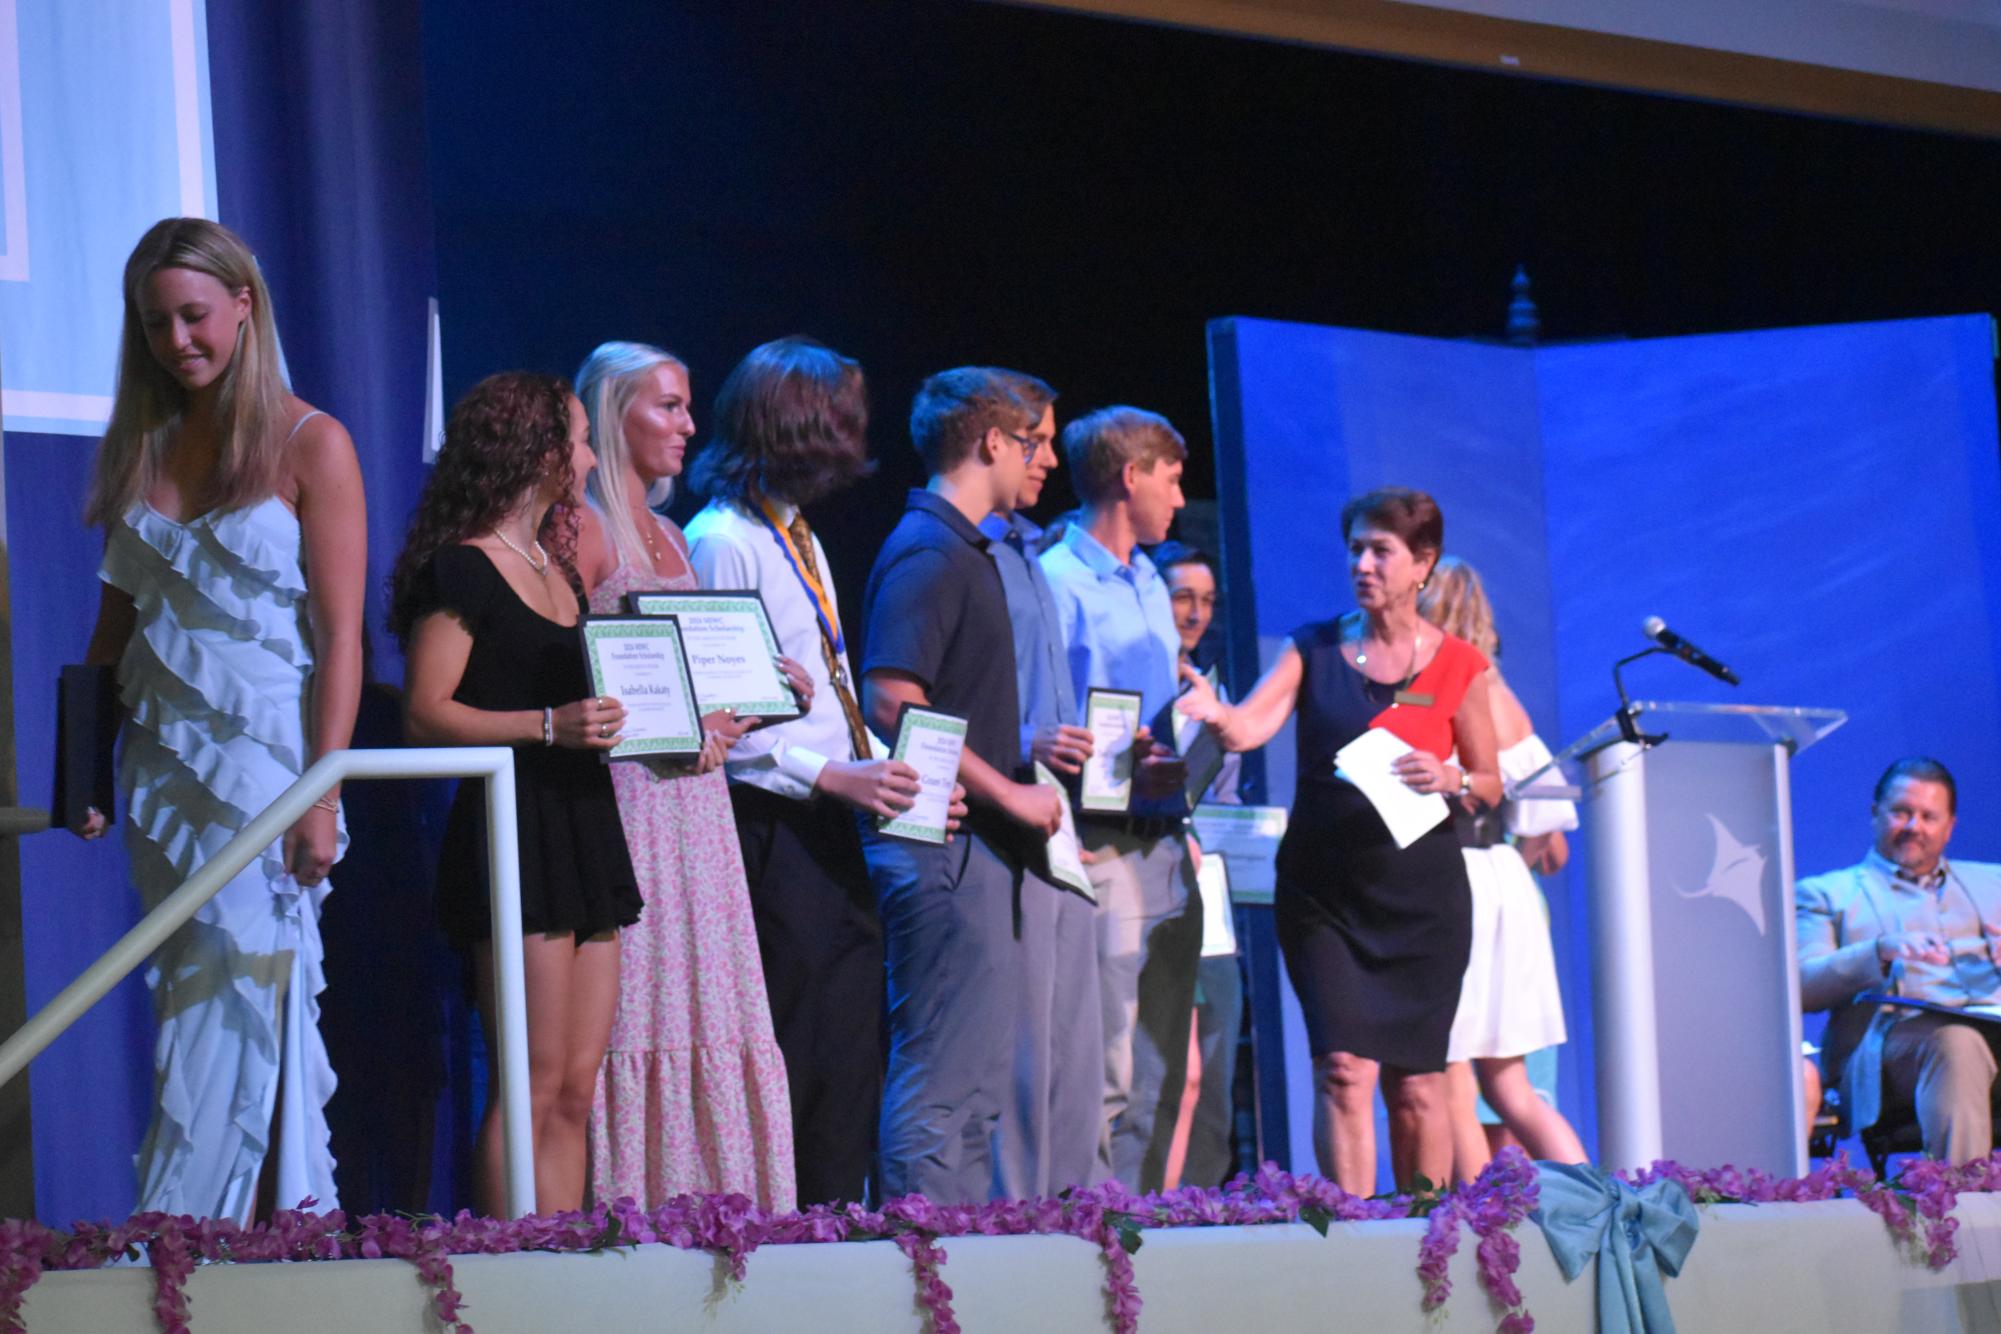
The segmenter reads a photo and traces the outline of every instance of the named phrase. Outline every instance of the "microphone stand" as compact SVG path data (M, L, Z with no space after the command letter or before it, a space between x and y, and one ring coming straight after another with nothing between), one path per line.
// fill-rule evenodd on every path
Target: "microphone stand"
M1624 686L1621 674L1623 667L1653 654L1668 653L1668 649L1655 645L1620 659L1613 666L1612 672L1620 704L1617 718L1621 735L1624 740L1638 746L1644 751L1657 746L1668 739L1668 733L1648 734L1641 731L1637 722L1638 711Z

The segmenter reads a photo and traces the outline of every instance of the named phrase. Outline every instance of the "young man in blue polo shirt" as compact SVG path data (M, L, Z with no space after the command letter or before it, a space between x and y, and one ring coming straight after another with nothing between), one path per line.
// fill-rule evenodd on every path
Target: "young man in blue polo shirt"
M865 833L864 847L886 936L890 1050L879 1137L879 1172L886 1197L918 1191L943 1204L987 1199L994 1188L993 1138L1011 1079L1019 981L1013 956L1013 911L1024 859L1060 825L1060 795L1052 788L1017 782L1020 725L1013 633L1001 577L979 524L997 509L1012 507L1029 461L1021 440L1033 423L999 371L962 367L930 377L918 392L911 416L912 440L930 475L926 489L910 492L903 517L878 556L867 589L862 708L878 735L893 739L901 706L915 703L964 718L968 725L959 774L970 808L959 835L941 848Z
M1137 765L1133 806L1126 816L1080 816L1079 835L1091 863L1087 869L1097 894L1098 958L1105 1059L1104 1116L1099 1155L1101 1169L1138 1191L1161 1188L1185 1076L1201 931L1200 901L1185 846L1184 766L1155 744ZM1166 584L1139 546L1163 542L1183 500L1179 483L1187 452L1181 437L1163 417L1136 408L1111 406L1074 421L1062 432L1063 449L1084 510L1040 560L1059 607L1074 693L1081 702L1091 686L1141 692L1142 719L1162 718L1176 694L1180 644Z
M1002 1113L996 1151L999 1195L1016 1199L1046 1196L1096 1179L1098 1143L1103 1115L1103 1046L1097 963L1095 907L1089 898L1045 880L1033 860L1024 870L1014 917L1021 991L1015 1036L1015 1079ZM1036 423L1023 434L1028 467L1010 506L981 523L1002 580L1014 634L1021 717L1021 765L1025 769L1040 761L1058 776L1075 777L1093 752L1092 734L1080 725L1057 605L1037 558L1043 531L1022 512L1035 505L1059 459L1055 447L1055 391L1036 377L1011 372L1010 385Z

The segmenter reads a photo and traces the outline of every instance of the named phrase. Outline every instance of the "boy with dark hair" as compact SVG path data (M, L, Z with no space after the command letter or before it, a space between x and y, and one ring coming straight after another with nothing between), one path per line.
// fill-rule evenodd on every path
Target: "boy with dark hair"
M868 637L863 676L865 710L879 735L894 736L903 705L923 705L967 720L959 774L971 807L960 835L941 847L864 833L864 847L886 935L890 1053L882 1107L879 1163L885 1196L922 1192L939 1204L986 1200L994 1189L993 1139L1013 1069L1011 1042L1019 990L1013 955L1013 910L1025 856L1059 827L1061 812L1057 790L1013 780L1019 761L1019 718L1013 637L1003 587L980 522L1013 501L1028 464L1021 437L1031 423L999 372L965 367L933 376L921 387L910 419L913 441L931 476L925 489L909 493L905 514L877 557L865 597Z
M913 768L875 756L853 692L843 625L826 556L799 506L825 498L867 472L865 384L859 364L809 339L788 337L756 348L731 373L717 397L715 438L697 458L690 475L711 501L687 526L692 566L703 587L760 592L782 652L804 667L814 686L807 713L797 719L751 732L733 746L725 765L743 855L765 982L789 1083L799 1206L863 1198L872 1162L883 1072L877 1017L882 1003L884 946L854 818L908 810L919 786Z

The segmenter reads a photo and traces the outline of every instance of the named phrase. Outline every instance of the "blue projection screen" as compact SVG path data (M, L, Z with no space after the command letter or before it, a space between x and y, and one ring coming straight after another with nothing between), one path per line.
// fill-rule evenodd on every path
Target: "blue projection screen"
M121 282L125 258L144 229L165 216L216 216L204 0L0 0L0 399L6 430L98 436L110 412L122 309Z
M1337 515L1345 498L1376 485L1411 485L1434 493L1446 514L1447 549L1479 568L1497 607L1505 671L1547 740L1557 746L1613 712L1610 663L1644 645L1638 624L1657 614L1743 675L1738 692L1665 658L1631 669L1636 696L1844 708L1852 721L1793 765L1796 862L1802 874L1853 862L1867 848L1869 788L1887 761L1909 751L1936 753L1959 775L1963 812L1955 853L2001 859L2001 443L1996 440L1993 321L1975 316L1530 349L1244 319L1217 320L1209 329L1232 666L1241 689L1298 626L1349 607ZM1595 1149L1588 958L1590 900L1579 856L1565 880L1548 884L1571 1040L1561 1054L1560 1104ZM1287 1059L1294 1164L1308 1164L1306 1057L1295 1024ZM1268 748L1268 801L1291 799L1290 733Z

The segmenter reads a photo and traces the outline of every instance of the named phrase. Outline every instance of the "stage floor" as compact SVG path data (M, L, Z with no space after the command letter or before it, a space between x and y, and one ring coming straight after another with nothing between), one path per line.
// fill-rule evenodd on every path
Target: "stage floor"
M2001 1331L2001 1197L1968 1194L1959 1201L1958 1259L1938 1274L1900 1254L1880 1219L1855 1202L1708 1207L1683 1275L1666 1286L1680 1334ZM909 1261L892 1242L767 1247L750 1256L746 1281L732 1289L716 1259L659 1245L610 1254L467 1256L453 1260L465 1318L481 1334L623 1328L742 1332L786 1329L923 1333ZM1420 1312L1416 1265L1422 1222L1334 1224L1324 1240L1306 1225L1150 1230L1134 1260L1145 1334L1241 1334L1245 1331L1487 1331L1495 1316L1475 1277L1470 1234L1452 1263L1453 1295L1437 1323ZM349 1261L318 1264L215 1266L197 1272L188 1287L194 1334L341 1334L437 1330L415 1270L402 1261ZM1108 1329L1101 1257L1091 1244L1069 1237L967 1237L942 1242L957 1317L965 1330L1097 1334ZM152 1334L153 1280L144 1268L46 1275L29 1294L24 1311L28 1334ZM1540 1334L1593 1334L1596 1286L1590 1272L1565 1285L1535 1225L1522 1225L1520 1283Z

